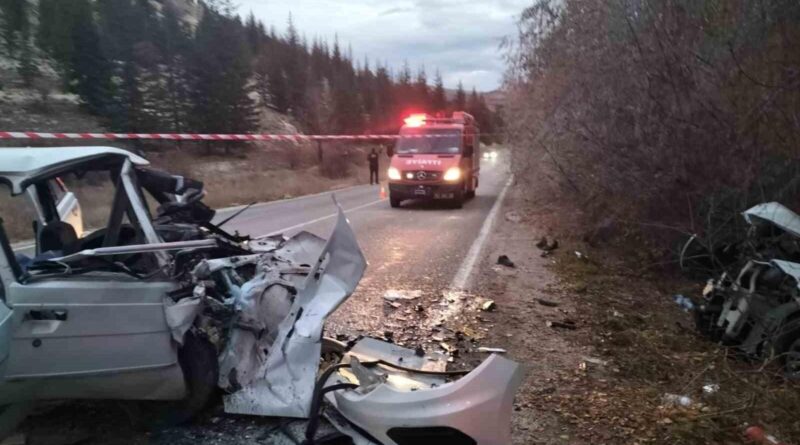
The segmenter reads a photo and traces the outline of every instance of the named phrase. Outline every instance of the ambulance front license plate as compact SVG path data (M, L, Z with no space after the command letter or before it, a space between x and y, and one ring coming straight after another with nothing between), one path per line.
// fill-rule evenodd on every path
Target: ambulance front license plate
M427 194L425 189L424 188L414 189L414 194L418 196L426 196Z

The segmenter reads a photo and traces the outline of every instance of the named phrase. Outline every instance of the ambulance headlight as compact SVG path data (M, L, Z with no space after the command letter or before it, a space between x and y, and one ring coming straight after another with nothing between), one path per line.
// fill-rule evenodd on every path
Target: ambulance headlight
M456 167L454 167L447 170L444 176L444 180L447 181L452 182L457 181L461 179L461 172L460 168Z
M388 170L388 178L391 180L401 180L401 175L400 171L396 168L391 166Z

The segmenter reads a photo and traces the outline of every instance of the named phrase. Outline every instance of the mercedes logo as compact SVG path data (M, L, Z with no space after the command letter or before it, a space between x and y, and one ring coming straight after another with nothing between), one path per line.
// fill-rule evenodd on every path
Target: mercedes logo
M418 180L423 180L427 179L427 173L424 171L419 171L416 176Z

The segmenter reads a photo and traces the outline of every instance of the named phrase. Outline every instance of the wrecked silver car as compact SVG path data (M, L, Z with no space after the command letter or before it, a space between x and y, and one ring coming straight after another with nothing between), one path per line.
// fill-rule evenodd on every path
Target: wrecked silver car
M742 259L743 264L736 273L724 272L719 279L710 280L704 290L702 303L695 310L696 325L700 331L714 340L736 348L752 357L767 359L776 358L783 364L787 377L800 378L800 216L778 203L765 203L747 210L743 215L750 227Z
M145 158L111 147L41 148L0 149L0 181L19 199L28 199L36 215L32 224L33 252L13 251L0 219L0 437L22 418L36 400L69 399L113 399L141 401L155 426L184 422L206 406L214 392L221 391L227 413L309 419L306 443L313 443L322 417L358 444L404 445L413 443L508 444L513 395L521 381L521 367L512 361L495 354L472 372L446 371L444 361L374 339L362 339L350 347L322 337L326 318L352 294L368 265L341 208L335 228L327 241L305 231L290 238L279 236L256 239L229 233L213 222L215 212L202 203L203 183L151 169ZM104 226L84 231L77 199L64 185L87 178L108 180L113 197ZM323 355L338 362L321 373Z

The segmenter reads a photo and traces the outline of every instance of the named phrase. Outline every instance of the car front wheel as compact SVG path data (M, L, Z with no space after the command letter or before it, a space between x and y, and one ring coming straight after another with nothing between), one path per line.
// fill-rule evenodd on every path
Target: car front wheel
M182 400L171 402L141 402L138 407L140 411L143 426L148 429L162 429L188 422L204 409L218 392L218 360L216 348L206 339L189 331L185 336L183 345L178 352L179 363L183 371L187 392L186 397Z

